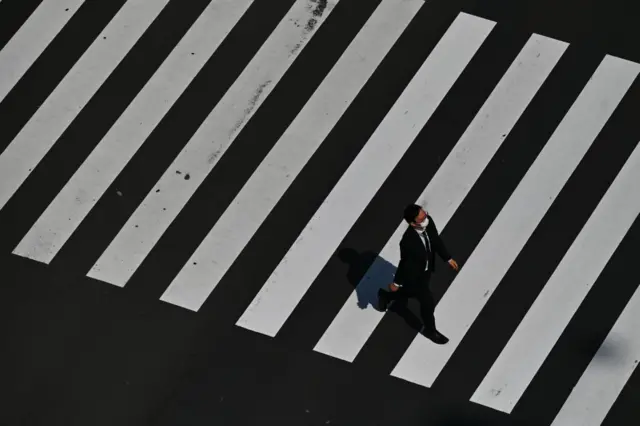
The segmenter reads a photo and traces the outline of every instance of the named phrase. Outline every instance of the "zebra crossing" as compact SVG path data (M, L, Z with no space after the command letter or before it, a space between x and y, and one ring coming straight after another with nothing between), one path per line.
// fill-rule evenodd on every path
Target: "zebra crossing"
M34 226L17 247L15 252L38 261L47 263L51 260L131 158L177 99L251 3L246 2L211 3L164 62L127 109L66 185ZM212 34L212 27L217 33ZM45 240L45 244L38 243Z
M421 68L335 187L326 199L263 288L237 324L273 336L286 319L286 313L292 311L304 291L334 251L339 242L400 159L431 115L486 36L494 24L483 20L467 19L465 14L452 24L452 31L448 32Z
M164 294L161 300L195 310L199 308L256 231L295 178L313 155L401 33L418 11L420 3L387 2L380 5L300 112L261 163L223 214ZM375 38L377 43L369 43Z
M618 73L610 81L623 86L616 94L615 86L605 88L608 99L601 99L596 93L601 82L593 77L528 171L466 263L465 271L460 273L438 306L448 318L444 321L452 325L448 332L459 341L482 308L487 299L495 289L512 261L522 248L551 203L575 168L609 115L637 74L637 70L630 70L630 78L624 81ZM398 375L405 368L403 361L415 364L411 371L421 368L420 359L430 359L429 368L435 371L425 373L424 384L430 385L455 348L455 343L442 350L421 343L421 339L414 342L398 366ZM607 63L606 58L596 72L616 68ZM608 106L609 111L596 111L593 107L595 103ZM468 271L474 272L473 276L468 276ZM584 134L575 129L581 129Z
M11 237L11 253L46 265L78 251L77 235L97 233L95 211L108 219L105 206L128 195L119 180L156 149L160 159L137 200L107 227L118 230L87 250L99 252L83 275L127 290L141 270L171 268L158 300L197 313L219 293L218 286L243 287L252 299L236 303L242 313L231 320L236 326L280 340L306 332L285 330L318 313L311 351L354 364L374 344L387 316L369 306L379 288L388 285L399 258L398 243L406 225L399 218L399 201L425 203L454 258L461 236L448 239L453 229L474 225L467 202L472 197L483 197L496 213L467 238L473 246L435 309L438 327L451 341L440 347L415 334L389 374L422 387L436 387L460 357L470 361L469 335L485 320L496 294L517 285L509 276L547 219L558 214L556 205L578 195L567 192L577 178L587 173L603 180L601 194L556 264L540 253L526 264L531 268L542 265L551 272L522 314L501 318L514 328L471 393L469 401L509 414L516 412L581 309L617 255L624 239L638 226L640 165L637 124L625 111L638 111L640 64L624 58L577 49L572 43L535 33L513 35L498 22L463 12L436 18L428 14L429 1L417 0L380 0L362 8L341 0L291 0L275 9L246 63L231 65L234 33L268 8L255 0L211 0L180 6L174 1L128 0L114 10L111 19L65 73L10 140L3 136L0 158L0 218ZM634 373L640 356L640 337L634 328L640 318L637 278L631 270L623 285L630 298L611 318L611 329L600 343L619 347L621 360L604 364L596 352L553 417L552 425L601 425ZM190 7L196 18L109 125L77 166L49 161L53 149L71 152L79 141L63 137L100 94L143 39L178 7ZM23 78L63 30L94 3L78 0L51 2L44 0L0 51L0 104L27 90ZM336 253L368 230L376 237L368 246L377 253L352 283L334 282ZM424 135L425 129L450 118L441 111L465 108L465 87L487 84L487 96L468 95L471 103L450 147ZM286 225L288 216L301 215L285 233L294 237L272 253L275 263L262 267L255 236L265 235L276 215ZM424 56L417 68L407 71L401 87L393 78L403 65L388 60L407 44L421 25L434 31L434 46L418 46L419 40L401 54ZM43 175L68 174L42 203L43 208L22 220L10 212L25 210L26 189L45 185ZM216 69L239 69L210 104L186 104L186 95L214 82ZM301 210L287 208L291 194L312 193L316 174L332 167L318 159L335 159L334 179ZM168 250L167 233L189 234L195 243L172 249L181 254L164 266L153 257L154 250ZM311 62L322 48L336 59L312 80L297 79L296 69ZM370 113L360 99L377 94L386 105L382 116L362 126L348 119ZM498 198L480 181L498 169L515 177ZM230 271L255 267L265 276L251 283L231 282ZM536 136L539 149L517 139L528 131L526 120L552 131ZM309 93L299 106L277 107L286 89ZM214 219L193 213L211 197L218 203ZM198 110L199 123L174 118L177 108ZM534 105L563 104L566 110L533 116ZM586 169L594 152L601 155L607 171ZM185 229L184 214L202 218L204 224ZM182 136L184 143L161 137L167 128ZM559 78L577 74L574 93ZM333 300L329 307L313 301L319 291ZM280 114L281 131L264 128ZM343 38L341 47L327 43L330 36ZM246 158L254 166L232 166ZM432 175L424 178L423 165L428 164ZM219 187L225 197L206 193ZM397 185L411 179L408 190ZM373 208L387 202L384 212ZM391 89L379 87L386 79Z
M65 26L74 13L83 2L83 0L71 0L57 3L46 2L34 11L11 39L11 43L0 50L0 62L3 72L3 76L0 88L0 99L4 98L15 85L24 72L28 69L60 30Z
M0 203L0 207L4 206L9 198L26 179L30 173L46 154L67 127L105 81L109 75L160 12L169 0L157 2L132 1L127 2L87 51L67 74L0 156L0 165L2 185Z
M429 200L442 232L472 186L501 144L566 48L566 44L550 39L534 36L527 43L494 91L487 100L452 151L442 164L424 191L416 201ZM376 311L363 311L357 308L357 293L353 293L318 344L315 350L352 361L365 343L364 338L372 333L382 316ZM400 224L358 286L368 290L385 286L382 272L384 259L395 264L399 261L398 246L406 225ZM548 52L540 59L539 53L547 48ZM368 314L370 319L364 317Z

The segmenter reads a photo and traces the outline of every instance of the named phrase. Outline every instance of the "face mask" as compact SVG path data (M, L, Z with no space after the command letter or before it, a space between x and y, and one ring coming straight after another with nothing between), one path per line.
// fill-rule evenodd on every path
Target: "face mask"
M429 218L427 217L425 217L425 219L419 225L421 229L425 230L429 222Z

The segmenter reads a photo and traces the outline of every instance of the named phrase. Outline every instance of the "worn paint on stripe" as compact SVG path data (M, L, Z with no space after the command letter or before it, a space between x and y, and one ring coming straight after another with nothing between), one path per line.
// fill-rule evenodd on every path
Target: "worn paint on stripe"
M364 147L318 210L237 323L245 328L272 336L276 334L301 299L348 231L404 154L493 28L494 22L462 13L457 17Z
M307 0L298 0L292 7L238 78L202 124L188 143L91 269L88 276L119 286L124 286L180 211L230 146L244 126L256 112L312 37L326 20L338 1L314 2Z
M147 1L143 0L128 0L84 54L21 130L17 136L0 156L0 209L5 205L79 113L166 5L168 0Z
M164 301L197 311L212 291L302 169L329 133L423 4L423 0L384 0L379 6L316 91L220 218L161 298Z
M140 92L65 186L14 250L13 253L46 263L51 261L130 160L240 19L254 0L214 0L207 7Z

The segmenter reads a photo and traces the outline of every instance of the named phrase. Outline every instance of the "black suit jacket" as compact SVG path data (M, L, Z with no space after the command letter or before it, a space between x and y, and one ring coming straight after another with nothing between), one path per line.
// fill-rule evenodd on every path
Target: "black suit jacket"
M429 271L435 272L435 252L445 261L448 261L451 257L439 235L435 223L429 215L429 221L426 230L430 242L431 248L430 252L423 242L422 238L414 228L408 226L400 241L400 261L394 277L394 282L404 287L413 288L421 284L425 269L427 258L429 259Z

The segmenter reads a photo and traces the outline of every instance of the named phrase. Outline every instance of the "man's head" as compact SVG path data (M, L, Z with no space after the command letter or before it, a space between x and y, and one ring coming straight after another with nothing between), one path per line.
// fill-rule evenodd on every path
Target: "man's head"
M427 214L422 207L416 204L411 204L406 206L404 212L404 219L408 222L410 226L419 230L422 230L426 228L428 221Z

